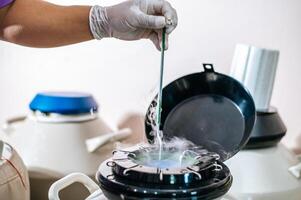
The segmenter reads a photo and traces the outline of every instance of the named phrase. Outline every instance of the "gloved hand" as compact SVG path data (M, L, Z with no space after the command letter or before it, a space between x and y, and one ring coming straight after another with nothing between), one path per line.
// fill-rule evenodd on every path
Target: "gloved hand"
M108 7L103 7L96 5L91 8L89 20L90 20L90 29L95 39L101 39L107 37L112 37L124 40L150 39L154 43L158 50L161 50L162 31L165 26L166 28L166 49L168 46L168 35L176 28L178 20L176 11L166 0L129 0L119 4Z

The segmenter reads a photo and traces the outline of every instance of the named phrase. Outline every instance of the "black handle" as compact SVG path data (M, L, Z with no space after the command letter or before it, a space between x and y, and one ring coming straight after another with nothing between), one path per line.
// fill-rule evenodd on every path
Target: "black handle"
M207 72L214 72L214 69L213 64L205 63L203 63L204 71Z

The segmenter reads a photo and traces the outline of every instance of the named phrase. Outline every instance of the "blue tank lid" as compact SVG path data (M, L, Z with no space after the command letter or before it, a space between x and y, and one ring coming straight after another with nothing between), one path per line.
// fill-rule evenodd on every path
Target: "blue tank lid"
M97 103L91 94L86 93L72 92L44 92L42 93L38 93L31 102L29 106L32 111L38 111L46 113L53 113L69 115L76 114L82 114L89 113L92 111L97 111L98 107Z

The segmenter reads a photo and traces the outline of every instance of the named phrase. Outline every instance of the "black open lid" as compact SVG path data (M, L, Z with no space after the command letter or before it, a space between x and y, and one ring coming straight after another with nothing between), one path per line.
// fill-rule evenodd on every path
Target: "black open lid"
M229 76L215 72L212 64L204 64L204 72L187 75L172 82L163 89L162 102L162 106L161 131L163 128L163 137L167 140L174 137L184 138L191 141L195 144L203 147L210 151L218 153L221 161L225 161L234 155L245 146L248 140L254 124L256 115L255 104L249 92L241 83ZM152 143L154 139L154 135L152 129L148 116L152 112L152 108L156 103L156 97L148 110L145 122L147 139Z

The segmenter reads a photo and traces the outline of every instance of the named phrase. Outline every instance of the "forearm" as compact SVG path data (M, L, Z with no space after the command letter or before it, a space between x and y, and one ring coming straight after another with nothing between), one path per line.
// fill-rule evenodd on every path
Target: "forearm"
M53 47L71 44L85 41L93 39L89 26L89 16L90 6L60 6L39 0L16 0L11 6L4 17L0 28L1 32L0 36L2 40L8 41L14 43L34 47Z

